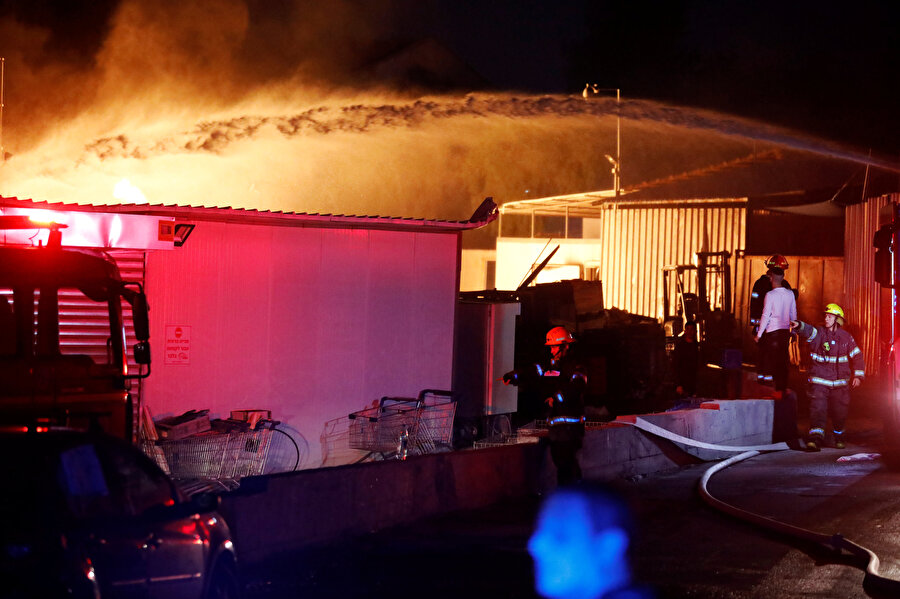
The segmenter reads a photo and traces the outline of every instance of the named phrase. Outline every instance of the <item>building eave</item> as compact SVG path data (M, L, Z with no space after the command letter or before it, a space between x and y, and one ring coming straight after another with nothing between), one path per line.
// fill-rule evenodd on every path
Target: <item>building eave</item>
M11 197L0 197L0 207L29 208L44 210L56 210L113 213L170 217L180 221L198 221L294 227L371 229L405 231L423 231L439 233L455 233L485 226L497 218L497 211L479 211L468 220L460 221L398 217L359 215L342 215L275 211L226 207L212 207L154 204L85 204L41 201Z

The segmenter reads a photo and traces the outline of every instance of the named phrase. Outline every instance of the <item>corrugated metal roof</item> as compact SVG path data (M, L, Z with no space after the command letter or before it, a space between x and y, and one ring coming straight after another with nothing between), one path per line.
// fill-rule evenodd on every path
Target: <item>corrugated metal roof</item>
M678 198L674 199L643 200L637 201L626 195L614 196L614 191L610 190L516 201L504 203L499 209L502 214L566 215L570 217L599 217L602 211L613 209L637 209L660 208L664 209L681 208L705 208L745 206L748 201L746 197L709 197L685 199Z
M215 207L150 204L113 204L109 205L38 201L13 197L0 197L0 207L32 208L37 209L132 214L173 217L180 220L227 222L276 226L346 228L386 229L410 231L455 232L483 227L497 218L497 209L491 198L486 198L470 219L457 221L403 217L356 215L342 215L278 211L225 207Z
M508 202L501 207L501 213L567 214L571 217L589 217L604 208L635 208L654 207L667 208L684 205L716 202L726 204L741 201L757 206L773 207L789 206L796 207L829 202L841 207L859 202L862 198L861 187L864 183L869 196L897 191L897 167L872 164L868 170L864 164L812 153L775 149L757 152L741 157L652 180L624 185L617 197L612 190L607 190Z

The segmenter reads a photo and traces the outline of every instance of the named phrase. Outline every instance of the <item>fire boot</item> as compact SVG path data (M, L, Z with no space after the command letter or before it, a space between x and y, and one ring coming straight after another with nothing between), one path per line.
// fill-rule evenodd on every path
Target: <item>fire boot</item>
M836 449L843 449L846 447L845 443L843 439L843 431L833 431L834 445Z
M820 451L821 447L824 443L824 429L816 427L810 429L807 439L806 446L807 451L817 452Z

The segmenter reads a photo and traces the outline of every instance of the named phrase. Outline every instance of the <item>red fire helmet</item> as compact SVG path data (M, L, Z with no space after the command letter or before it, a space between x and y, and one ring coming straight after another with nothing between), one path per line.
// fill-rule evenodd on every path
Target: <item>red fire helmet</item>
M765 265L769 268L778 268L782 270L788 269L789 265L787 260L784 256L779 254L773 255L765 261Z
M559 326L551 328L547 333L545 346L555 346L572 343L575 341L572 335L565 327Z

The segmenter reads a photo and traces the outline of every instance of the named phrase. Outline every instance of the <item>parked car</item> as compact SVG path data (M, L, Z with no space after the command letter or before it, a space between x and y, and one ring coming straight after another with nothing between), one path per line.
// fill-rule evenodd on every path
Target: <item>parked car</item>
M219 497L205 493L188 499L153 461L132 445L112 437L76 431L7 427L0 428L0 459L4 481L0 513L0 597L33 597L209 599L233 599L240 595L236 558L228 526L217 511Z

